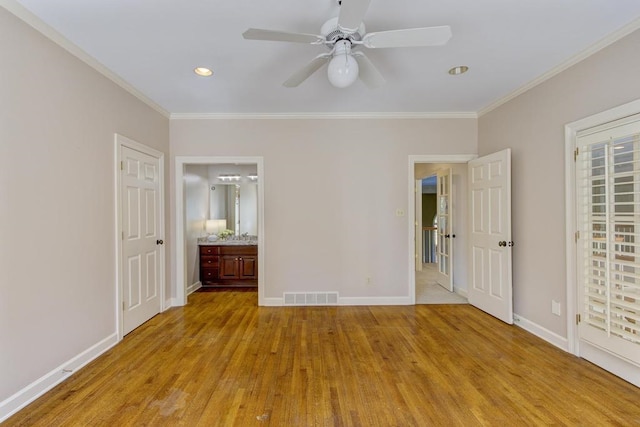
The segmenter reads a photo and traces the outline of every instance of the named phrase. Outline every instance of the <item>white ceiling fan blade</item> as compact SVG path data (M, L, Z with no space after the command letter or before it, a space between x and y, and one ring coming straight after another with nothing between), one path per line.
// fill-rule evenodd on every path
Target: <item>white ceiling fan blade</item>
M342 0L338 22L338 27L345 33L350 34L356 32L363 20L369 6L371 0Z
M326 41L324 37L320 35L307 34L303 33L294 33L281 31L250 28L243 33L244 39L255 40L280 41L301 43L320 44L324 43Z
M364 36L362 44L369 48L413 47L426 46L436 46L445 44L452 36L451 28L448 26L439 26L435 27L417 28L369 33Z
M359 77L369 88L373 89L381 86L385 84L385 80L378 70L368 58L366 55L361 52L352 53L358 64L359 70Z
M283 84L283 86L291 88L292 87L296 87L306 80L309 77L331 59L332 55L330 53L326 53L317 56L309 63L289 77Z

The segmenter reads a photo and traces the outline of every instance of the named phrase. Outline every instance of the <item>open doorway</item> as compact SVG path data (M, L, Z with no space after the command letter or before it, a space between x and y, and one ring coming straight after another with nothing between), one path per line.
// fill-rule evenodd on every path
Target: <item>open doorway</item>
M264 297L264 212L263 157L176 157L176 229L176 305L186 305L188 294L203 288L215 289L230 288L257 290L258 305L262 304Z
M443 173L439 172L440 180L437 173L416 180L419 195L416 199L416 217L418 225L416 232L417 241L421 241L416 260L415 294L416 304L462 304L467 303L466 297L460 294L460 289L454 292L452 279L447 272L449 260L449 251L455 243L455 239L446 229L446 221L452 216L446 212L454 207L448 200L447 188L449 184L443 184ZM441 168L440 164L433 164L435 170L450 172L448 167ZM439 220L445 227L438 227ZM443 244L450 248L442 248Z
M257 184L258 177L256 164L218 164L201 165L186 164L184 174L185 228L187 292L204 291L229 290L257 291L258 280L257 261L257 215L258 211Z
M476 156L470 155L452 156L410 156L411 205L408 212L412 232L411 240L413 256L410 263L410 294L415 304L450 304L467 303L467 233L468 222L467 213L467 162ZM449 193L449 202L445 202L442 195L438 195L438 173L451 169L451 178L445 192ZM450 264L451 288L441 280L442 261ZM444 249L451 254L450 259L443 255ZM444 210L448 215L437 215ZM448 248L441 247L448 244ZM446 221L451 221L447 226Z

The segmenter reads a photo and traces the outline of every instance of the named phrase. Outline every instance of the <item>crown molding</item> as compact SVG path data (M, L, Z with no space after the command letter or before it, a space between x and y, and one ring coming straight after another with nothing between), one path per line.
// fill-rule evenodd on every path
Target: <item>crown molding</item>
M577 54L571 57L566 61L550 70L498 100L481 109L477 112L477 116L481 117L502 105L535 87L596 53L635 31L640 29L640 18L638 18L614 32L605 37L595 44L590 46Z
M165 117L170 119L170 113L120 77L99 62L35 15L23 6L14 0L0 0L0 5L55 43L112 81L126 91Z
M288 113L260 114L256 113L238 114L214 113L173 113L169 116L171 120L213 120L217 119L228 120L240 119L241 120L264 120L285 119L289 120L294 119L477 119L478 115L474 112L451 112L429 113L403 113L399 112L395 113L388 112L368 113L346 113Z

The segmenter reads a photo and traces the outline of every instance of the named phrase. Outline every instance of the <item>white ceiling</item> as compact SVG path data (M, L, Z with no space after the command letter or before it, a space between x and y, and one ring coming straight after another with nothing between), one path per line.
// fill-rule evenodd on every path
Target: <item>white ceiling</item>
M285 113L462 113L482 110L626 26L635 28L640 20L640 0L373 0L364 20L368 32L417 27L451 25L453 36L446 46L367 50L367 54L387 80L386 86L372 90L359 81L347 89L335 89L327 80L325 69L321 69L297 88L286 88L281 85L292 73L326 50L321 46L290 43L244 40L241 34L249 27L319 34L320 25L340 11L334 0L16 0L21 4L124 80L170 113L266 114ZM456 65L468 65L471 71L461 76L450 76L446 71ZM214 77L198 77L192 71L197 65L214 69Z

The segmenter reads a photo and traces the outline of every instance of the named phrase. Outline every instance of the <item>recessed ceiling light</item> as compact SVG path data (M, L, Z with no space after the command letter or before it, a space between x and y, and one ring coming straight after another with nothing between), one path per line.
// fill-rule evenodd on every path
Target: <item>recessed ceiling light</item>
M197 75L205 77L211 76L213 73L213 71L208 68L202 67L198 67L194 69L194 71Z
M459 75L467 72L469 69L468 67L463 65L464 66L458 66L451 68L448 72L449 74L454 75Z

